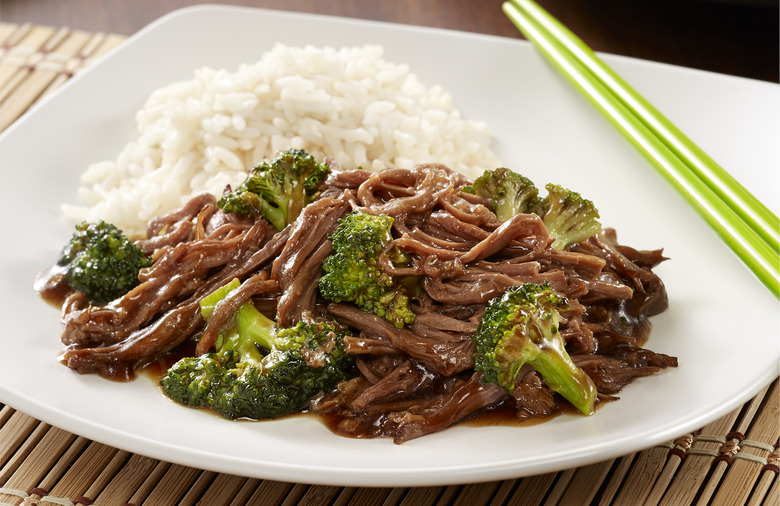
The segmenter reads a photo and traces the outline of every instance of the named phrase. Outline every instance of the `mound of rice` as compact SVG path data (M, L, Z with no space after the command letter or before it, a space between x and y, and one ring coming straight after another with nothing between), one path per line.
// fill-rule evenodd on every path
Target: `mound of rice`
M407 66L385 62L381 46L341 48L289 47L278 44L257 63L244 65L234 72L204 68L196 71L192 80L172 84L153 92L136 117L138 137L124 148L116 160L92 164L81 177L80 206L63 205L65 215L75 221L110 221L130 234L141 233L150 218L175 209L195 194L206 192L221 195L226 185L240 185L251 167L289 147L304 149L319 159L332 157L345 167L378 170L388 167L409 167L417 163L440 162L472 176L499 165L490 148L491 134L483 123L465 120L453 105L452 97L440 87L425 87Z

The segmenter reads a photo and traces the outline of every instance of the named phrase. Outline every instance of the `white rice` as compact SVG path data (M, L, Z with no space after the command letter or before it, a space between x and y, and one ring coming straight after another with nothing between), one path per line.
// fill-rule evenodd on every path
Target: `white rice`
M499 165L490 149L491 135L484 123L465 120L454 106L452 97L439 86L425 87L407 66L385 62L381 46L341 48L289 47L279 44L254 64L243 65L235 72L205 68L196 71L192 80L171 84L153 92L136 116L138 137L125 147L116 159L92 164L81 177L80 206L63 205L63 213L73 221L110 221L130 234L141 233L148 219L179 207L192 196L206 191L220 196L226 185L240 185L251 167L287 148L305 149L319 160L330 156L345 167L378 170L388 167L410 167L418 163L438 162L472 176Z

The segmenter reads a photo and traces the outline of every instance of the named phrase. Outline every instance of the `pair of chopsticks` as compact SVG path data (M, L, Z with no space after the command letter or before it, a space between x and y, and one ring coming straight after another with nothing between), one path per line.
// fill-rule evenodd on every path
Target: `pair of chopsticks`
M778 252L780 240L780 222L774 214L634 90L575 35L532 0L509 0L502 5L504 12L529 41L635 146L696 210L732 250L776 297L780 298L780 258Z

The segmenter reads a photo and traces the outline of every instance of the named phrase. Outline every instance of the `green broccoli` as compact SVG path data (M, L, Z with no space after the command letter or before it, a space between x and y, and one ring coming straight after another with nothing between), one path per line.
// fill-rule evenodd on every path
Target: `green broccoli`
M339 225L329 237L332 241L333 251L325 260L322 267L323 274L318 280L319 291L324 298L337 302L352 302L364 311L373 313L387 320L398 328L414 322L415 316L409 306L409 298L407 292L408 279L394 276L383 269L378 260L380 254L392 239L391 230L394 218L385 215L377 216L358 211L354 211L338 221ZM396 250L390 253L390 258L394 263L407 264L412 261L406 252Z
M543 200L539 196L539 191L531 180L506 168L499 168L493 171L488 170L474 180L472 185L463 187L462 191L490 199L492 203L492 209L499 220L505 221L520 213L533 213L541 216L554 241L551 247L562 250L573 244L587 239L601 230L601 225L598 221L599 213L592 201L585 199L578 193L553 184L546 185L548 194Z
M115 225L101 221L97 223L83 222L77 226L70 240L63 249L57 264L65 269L67 281L73 288L82 292L93 302L103 304L123 295L139 284L138 276L140 269L152 265L152 260Z
M216 351L199 356L182 358L171 367L161 381L162 391L175 401L188 406L208 408L228 419L242 418L261 419L274 418L303 410L316 393L330 390L346 376L353 360L344 351L343 340L346 330L335 322L299 323L293 327L282 329L277 328L275 322L259 312L251 302L245 302L237 311L233 320L223 327L215 345ZM201 300L201 311L207 321L217 303L239 286L238 280L234 280Z
M505 221L520 213L528 213L537 212L540 201L538 190L532 181L525 177L506 168L499 168L492 171L488 170L474 180L472 185L463 187L462 191L490 199L492 203L492 209L499 220Z
M475 369L482 372L484 382L497 383L509 392L513 391L520 368L525 364L531 365L540 375L545 384L552 390L560 394L585 415L593 413L597 392L596 387L587 374L575 365L565 349L565 344L558 329L560 318L559 309L568 308L568 299L553 292L548 282L541 284L529 283L508 288L504 294L490 301L473 336Z
M269 221L277 230L281 230L296 219L304 207L313 200L317 193L319 185L327 178L330 169L327 163L317 163L313 156L302 150L290 149L278 154L272 161L260 163L251 170L246 180L233 191L222 196L218 202L219 207L224 211L244 215L260 215Z
M548 184L546 187L548 194L543 201L543 211L542 218L544 223L554 240L551 247L555 249L562 250L573 244L580 242L598 233L602 229L599 220L599 213L592 201L585 199L578 193L554 184Z

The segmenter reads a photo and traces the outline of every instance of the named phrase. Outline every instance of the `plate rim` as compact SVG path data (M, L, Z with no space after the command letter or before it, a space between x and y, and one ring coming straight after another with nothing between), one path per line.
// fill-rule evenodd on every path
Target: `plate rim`
M310 483L349 486L361 485L380 486L390 486L440 485L483 481L487 479L507 479L561 469L561 465L584 465L626 454L614 447L613 451L585 457L571 455L561 460L534 467L527 475L517 469L508 470L502 475L486 465L480 470L467 465L461 473L472 473L473 477L461 476L455 481L448 480L443 474L455 472L458 468L444 468L440 471L410 480L402 470L393 470L380 479L369 469L366 475L358 475L342 482L334 481L331 477L324 480L313 479ZM392 28L424 32L442 32L454 35L501 40L528 46L528 41L491 35L435 28L307 13L299 13L251 7L203 4L180 8L165 14L128 38L116 51L121 51L133 41L145 37L150 31L159 29L171 20L196 12L215 10L236 12L245 10L294 19L302 17L318 19L325 18L361 25L371 24L384 25ZM192 461L169 453L168 443L150 440L141 436L116 431L111 427L93 424L93 431L84 437L113 446L119 447L166 461L192 466ZM84 433L78 425L90 425L89 420L36 403L0 384L0 392L6 392L2 399L10 406L24 406L20 410L42 421L76 434ZM660 433L647 447L665 442L679 435L695 430L706 420L713 420L727 413L756 394L777 376L776 371L768 369L760 381L756 380L752 389L740 398L735 398L721 405L720 410L708 411L682 425L675 428L673 436L669 437L671 429ZM290 476L287 467L270 469L260 477L288 481ZM219 462L205 467L220 472L235 473L235 468L227 463L224 456L220 456ZM50 97L36 103L30 114L34 114L59 94L53 92ZM0 137L0 146L6 138L8 132L27 119L23 117L12 124ZM152 442L152 448L129 449L129 445L134 442L140 444ZM83 71L88 72L104 63L110 54ZM193 449L183 451L193 456L203 455L214 456ZM78 81L77 76L62 87L75 86ZM117 438L129 444L121 446L116 444ZM645 61L632 58L612 55L618 58L628 58L634 61ZM653 65L669 65L655 62L645 62ZM695 72L706 72L688 68Z

